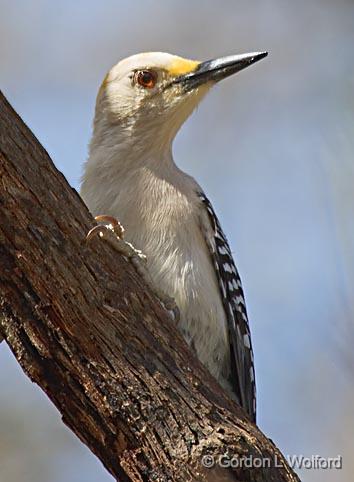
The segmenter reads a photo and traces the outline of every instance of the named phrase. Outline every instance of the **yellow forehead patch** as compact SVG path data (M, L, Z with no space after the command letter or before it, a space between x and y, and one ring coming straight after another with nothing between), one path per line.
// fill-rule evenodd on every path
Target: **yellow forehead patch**
M178 58L172 62L168 68L168 72L173 76L177 76L189 73L189 72L193 72L197 68L200 63L199 61L190 60L181 58Z

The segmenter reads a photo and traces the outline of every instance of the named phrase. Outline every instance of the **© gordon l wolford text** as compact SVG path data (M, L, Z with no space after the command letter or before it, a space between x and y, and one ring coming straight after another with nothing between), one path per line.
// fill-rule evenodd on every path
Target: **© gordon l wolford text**
M228 468L272 468L280 468L284 465L281 459L275 455L274 458L261 457L252 455L246 456L235 456L231 457L227 455L221 455L217 456L209 455L204 455L202 458L202 465L207 468L217 467ZM325 457L318 455L305 456L303 455L286 455L285 457L287 462L291 468L296 469L327 470L337 470L342 469L342 456L338 455L334 457Z

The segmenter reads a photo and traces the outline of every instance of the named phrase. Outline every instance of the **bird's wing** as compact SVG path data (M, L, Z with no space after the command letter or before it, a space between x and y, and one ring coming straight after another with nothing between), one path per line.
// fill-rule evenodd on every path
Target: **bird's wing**
M213 262L227 319L230 344L231 374L231 384L242 406L255 423L256 417L256 390L255 383L254 362L249 325L247 315L243 291L240 278L234 262L230 248L213 208L210 202L202 191L198 194L208 218L207 227L204 223L203 233Z

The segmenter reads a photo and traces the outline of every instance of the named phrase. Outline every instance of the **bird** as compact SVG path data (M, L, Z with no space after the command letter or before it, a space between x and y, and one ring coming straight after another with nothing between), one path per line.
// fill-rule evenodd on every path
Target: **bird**
M146 255L146 266L154 284L174 298L180 313L178 327L186 340L201 362L235 401L241 406L252 421L256 423L256 392L254 362L249 324L242 285L229 244L210 201L196 180L178 167L173 158L172 145L178 131L211 88L218 82L264 58L268 52L257 52L233 55L205 61L197 61L162 52L148 52L133 55L119 62L109 70L98 91L88 156L84 164L80 194L93 215L103 214L116 218L124 226L127 240Z

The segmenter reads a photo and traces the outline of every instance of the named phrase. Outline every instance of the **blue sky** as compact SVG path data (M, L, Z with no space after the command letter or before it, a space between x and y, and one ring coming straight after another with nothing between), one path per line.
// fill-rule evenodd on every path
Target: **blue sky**
M353 434L353 341L354 239L353 192L354 172L353 109L354 68L352 61L354 3L343 0L334 3L327 0L290 2L277 0L267 2L227 1L137 1L90 1L0 0L0 87L73 186L78 189L83 162L86 158L96 93L107 69L121 58L140 51L153 50L168 51L192 58L207 59L228 54L258 50L269 50L270 56L262 62L217 86L183 128L174 145L176 164L196 177L211 198L230 241L244 284L254 343L258 391L259 425L279 446L284 453L333 456L341 454L348 459L341 472L303 471L304 481L348 480ZM0 383L7 389L0 392L0 468L0 479L8 481L102 481L110 479L99 463L62 425L56 410L51 407L45 396L23 376L3 343L0 347Z

